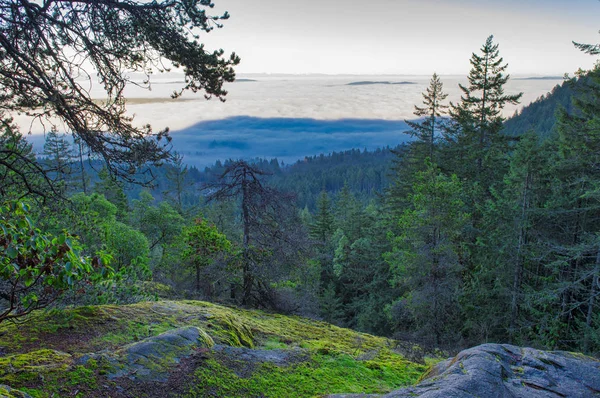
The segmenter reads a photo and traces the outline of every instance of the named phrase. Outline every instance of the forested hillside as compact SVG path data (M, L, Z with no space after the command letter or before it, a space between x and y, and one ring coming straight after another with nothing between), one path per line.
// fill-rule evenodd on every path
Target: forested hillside
M577 88L579 80L567 80L562 85L558 85L549 93L526 106L512 117L505 121L503 133L510 136L517 136L529 131L533 131L540 136L546 138L557 133L557 113L560 109L564 109L568 113L574 112L574 108L572 100L573 95L579 92Z
M364 203L374 199L389 186L393 160L407 148L403 144L393 148L381 148L371 151L357 149L314 156L309 156L292 164L284 164L275 159L270 160L257 158L247 161L266 173L264 179L271 185L284 192L294 192L296 205L301 208L308 207L312 212L316 207L316 203L321 190L336 195L345 185ZM180 198L181 206L186 208L193 207L202 202L207 193L202 189L208 184L216 182L225 170L234 160L217 161L214 165L200 170L194 166L190 167L185 164L185 158L177 156L177 160L173 163L151 168L152 178L151 184L145 187L134 183L123 184L124 193L130 201L137 199L142 191L146 190L159 201L173 201L175 197ZM58 137L54 133L47 134L45 150L37 156L39 162L51 168L53 163L65 163L62 178L70 181L68 189L69 193L78 192L85 185L91 188L106 177L100 161L86 160L80 164L77 155L78 148L67 139Z

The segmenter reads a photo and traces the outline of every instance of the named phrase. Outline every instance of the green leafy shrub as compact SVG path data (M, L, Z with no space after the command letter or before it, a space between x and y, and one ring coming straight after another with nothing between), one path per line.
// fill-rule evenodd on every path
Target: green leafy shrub
M0 282L0 321L21 317L34 310L47 307L53 303L66 291L85 284L94 285L109 280L113 273L112 269L106 265L108 258L84 257L80 255L82 247L77 239L66 231L53 236L45 233L35 227L29 216L30 206L22 202L10 202L0 207Z

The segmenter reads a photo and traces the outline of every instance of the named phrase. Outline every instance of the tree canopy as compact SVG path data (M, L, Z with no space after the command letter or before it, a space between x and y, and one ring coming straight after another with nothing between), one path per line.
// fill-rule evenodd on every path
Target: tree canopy
M185 90L204 92L207 99L213 96L223 100L226 94L222 84L235 80L233 67L240 62L235 54L226 57L223 50L209 51L199 41L201 35L221 26L220 21L229 18L228 14L213 16L206 12L215 5L209 0L126 1L104 0L93 1L77 0L0 0L0 119L5 119L14 113L24 113L44 123L45 127L54 126L82 140L92 153L103 159L110 173L124 179L133 179L133 174L146 164L160 163L170 158L168 128L154 133L151 126L135 127L132 118L125 113L124 88L133 81L131 72L144 73L147 78L143 85L149 85L151 73L167 71L172 67L179 67L185 75L185 85L172 96L180 96ZM107 96L101 102L92 98L89 87L100 83Z

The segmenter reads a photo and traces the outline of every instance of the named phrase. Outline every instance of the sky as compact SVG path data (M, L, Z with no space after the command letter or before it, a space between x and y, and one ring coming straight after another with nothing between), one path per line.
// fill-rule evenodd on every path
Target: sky
M600 0L304 0L300 1L280 0L214 0L216 14L227 10L231 15L224 27L200 38L211 49L223 48L228 53L234 51L243 59L237 70L239 74L257 73L328 74L405 74L428 75L434 72L441 74L466 74L470 68L469 61L471 54L479 49L489 35L493 35L512 74L547 75L561 75L592 66L596 59L577 51L571 41L600 43Z

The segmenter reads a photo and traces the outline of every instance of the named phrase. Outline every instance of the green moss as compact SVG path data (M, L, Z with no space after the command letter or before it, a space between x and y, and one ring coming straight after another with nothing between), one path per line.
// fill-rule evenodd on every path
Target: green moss
M23 392L10 388L6 388L2 386L0 386L0 397L7 398L22 398L26 396Z
M393 348L394 342L384 338L359 333L325 323L292 316L286 316L258 311L243 310L197 301L162 301L138 303L134 305L87 307L57 311L47 314L37 314L35 320L19 326L6 324L0 325L0 333L4 333L1 345L10 353L22 351L27 348L36 348L40 346L38 339L44 341L47 348L62 350L73 348L82 353L116 348L181 326L197 326L207 331L216 342L233 346L258 347L277 341L291 348L296 347L342 352L351 355L358 355L384 347ZM63 336L66 331L70 337L77 337L78 347L73 347L74 341L69 341L67 346L61 346L62 339L52 336Z
M364 392L385 392L416 381L427 368L408 361L396 351L394 341L341 328L325 323L298 317L246 310L197 301L160 301L121 306L80 307L35 314L23 325L1 324L0 329L2 336L0 344L9 355L0 359L0 381L38 397L73 395L77 390L84 396L100 391L98 378L114 372L109 361L89 360L85 366L74 366L70 354L51 354L67 351L75 358L86 353L99 352L106 349L113 353L119 352L124 346L178 327L194 326L202 330L198 347L212 347L215 343L239 347L285 350L304 350L309 361L303 357L287 368L266 364L252 365L252 376L245 379L237 376L232 370L214 360L197 371L198 385L190 392L191 396L251 396L268 391L269 396L313 396L318 394ZM11 373L8 359L25 361L30 366L37 366L29 353L38 351L48 358L38 369L19 373ZM149 365L172 369L173 357L167 356ZM40 383L40 374L45 382Z
M237 316L228 314L221 315L212 316L210 319L214 320L216 327L214 331L220 341L228 345L236 347L246 347L250 348L254 347L253 336L252 332Z
M112 331L105 334L99 337L97 343L108 343L113 346L117 346L137 341L160 334L173 328L172 324L168 322L154 323L146 323L142 321L123 320L119 320Z
M204 348L212 348L215 344L215 343L211 336L203 330L199 328L199 338L198 336L199 343L199 347Z
M12 355L0 358L0 382L13 386L26 387L21 389L34 397L41 397L52 396L53 393L61 395L60 391L68 390L72 387L83 388L90 390L97 388L97 380L95 372L97 365L94 361L85 366L79 365L73 367L71 355L53 350L43 349L24 354ZM43 390L37 388L43 385Z
M234 315L237 320L251 331L257 346L261 346L271 339L275 338L289 346L295 346L312 349L322 348L346 353L352 355L356 355L385 347L393 347L393 342L387 339L337 327L327 323L294 316L287 316L254 310L252 311L226 307L204 302L192 301L182 301L178 304L183 308L194 309L207 314L210 320L216 320L225 318L229 315Z
M414 383L425 369L425 366L413 364L390 352L382 352L380 356L370 361L358 361L348 354L332 355L314 354L310 360L285 367L281 367L268 363L263 364L247 378L241 377L215 359L209 359L195 372L196 379L187 397L217 396L222 397L310 397L334 393L385 393L397 388Z
M43 380L45 375L54 372L61 372L66 370L70 364L72 359L71 355L53 350L47 349L42 349L23 354L19 354L0 357L0 383L12 386L22 385L37 380Z
M281 342L278 338L272 337L264 341L261 348L263 349L270 350L274 350L287 349L288 347L287 343Z
M440 357L436 358L432 357L425 357L424 359L427 369L419 378L416 383L419 383L431 377L439 376L437 374L433 374L435 365L444 360ZM452 360L455 364L456 358ZM436 372L438 371L436 368Z
M591 357L579 352L567 352L566 355L568 355L575 359L577 359L587 361L599 362L600 360L597 358Z

